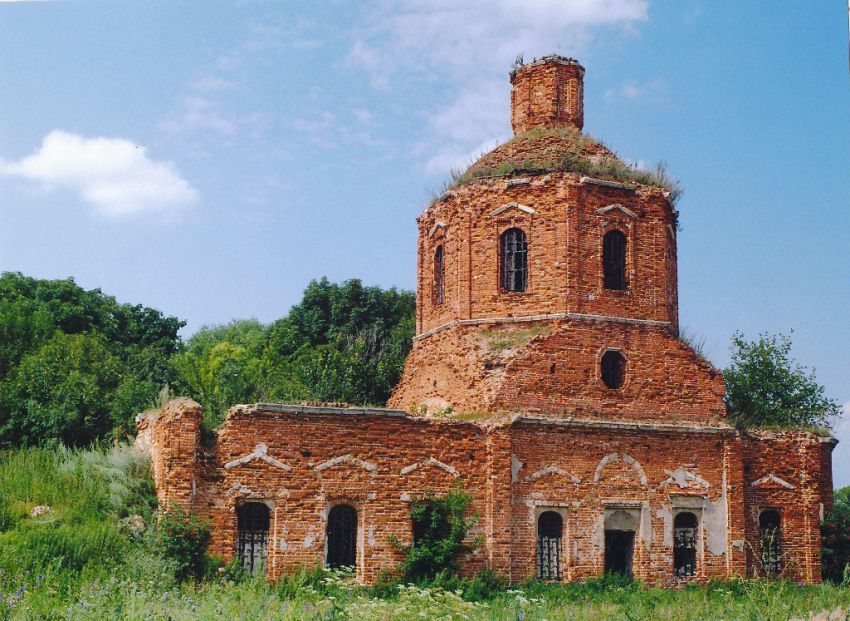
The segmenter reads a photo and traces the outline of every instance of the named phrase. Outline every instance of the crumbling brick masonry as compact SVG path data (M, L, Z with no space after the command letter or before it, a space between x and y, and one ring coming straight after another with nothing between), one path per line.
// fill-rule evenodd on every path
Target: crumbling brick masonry
M358 578L369 583L402 560L390 539L411 543L410 499L462 485L472 496L483 544L464 560L465 574L488 566L515 582L534 577L566 582L618 571L651 583L670 584L775 572L806 583L820 581L820 520L832 501L831 453L836 441L801 431L742 432L727 424L722 374L678 337L677 214L663 183L629 171L610 150L582 134L584 70L575 60L552 56L524 65L512 73L512 123L517 136L474 163L457 185L429 205L418 220L417 337L388 409L262 404L234 406L213 439L202 439L200 407L181 399L139 420L139 442L150 449L160 505L175 503L212 521L212 552L274 577L301 567L355 565Z

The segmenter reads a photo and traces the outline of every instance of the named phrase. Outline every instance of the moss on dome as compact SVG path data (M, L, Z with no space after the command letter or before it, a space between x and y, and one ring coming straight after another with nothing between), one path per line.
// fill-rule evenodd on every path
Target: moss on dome
M461 174L453 175L451 188L477 179L542 174L554 172L572 172L603 179L658 187L670 192L670 201L675 203L682 191L677 182L668 176L661 162L654 171L642 170L624 163L613 152L600 142L572 127L537 128L516 136L481 157Z

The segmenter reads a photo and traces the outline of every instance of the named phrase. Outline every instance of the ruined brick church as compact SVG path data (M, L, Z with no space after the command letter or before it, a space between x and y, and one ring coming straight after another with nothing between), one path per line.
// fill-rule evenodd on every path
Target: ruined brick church
M739 431L727 422L722 374L678 337L677 260L677 211L659 180L628 170L609 149L583 134L583 67L573 59L551 56L518 67L511 74L511 119L515 137L482 157L451 188L426 208L418 220L417 329L413 347L387 409L260 403L233 407L213 440L202 441L200 408L181 399L139 420L139 442L150 448L160 505L176 502L213 523L211 552L273 577L308 566L355 566L358 579L368 582L401 560L390 536L411 543L410 499L462 486L472 497L482 544L463 561L465 574L488 567L516 582L534 578L570 582L617 570L649 583L667 584L777 572L804 583L820 581L820 520L832 501L831 453L836 441L801 431Z

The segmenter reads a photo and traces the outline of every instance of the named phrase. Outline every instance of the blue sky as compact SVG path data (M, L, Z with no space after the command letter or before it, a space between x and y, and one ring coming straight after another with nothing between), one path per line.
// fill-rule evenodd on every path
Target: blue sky
M707 354L719 367L726 365L731 332L794 331L795 354L850 412L850 252L850 82L848 78L847 6L844 0L748 2L622 0L326 2L0 2L0 268L47 278L73 276L84 288L99 287L123 301L148 304L188 320L187 335L203 325L248 316L268 322L286 313L311 278L361 278L365 283L414 288L416 217L452 169L510 135L508 69L518 53L528 58L554 52L578 58L586 67L586 130L630 161L649 166L662 159L685 187L679 240L681 322L704 339ZM836 484L850 485L850 421L836 425L843 442L835 453Z

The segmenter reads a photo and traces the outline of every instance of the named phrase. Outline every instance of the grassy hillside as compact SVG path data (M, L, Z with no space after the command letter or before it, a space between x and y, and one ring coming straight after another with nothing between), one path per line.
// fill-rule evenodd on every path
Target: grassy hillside
M24 449L0 454L0 621L12 619L177 619L355 619L498 619L502 620L631 619L768 619L808 618L813 611L850 609L850 589L835 586L803 587L781 582L730 582L673 592L610 580L571 585L530 584L509 590L489 590L476 583L455 583L452 590L400 586L372 591L355 585L344 575L311 571L271 586L264 581L242 577L231 568L214 569L200 583L176 581L174 563L165 558L155 526L153 488L145 457L125 445L115 447L89 450ZM32 517L34 507L50 506L46 512Z

